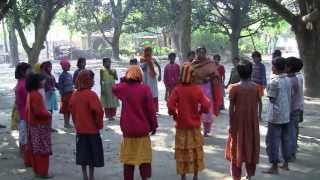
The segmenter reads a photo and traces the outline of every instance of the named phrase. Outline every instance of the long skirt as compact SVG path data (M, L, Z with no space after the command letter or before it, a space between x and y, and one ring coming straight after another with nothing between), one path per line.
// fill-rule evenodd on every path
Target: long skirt
M212 122L213 124L214 119L215 115L214 117L213 106L214 106L213 99L213 94L212 87L210 83L211 82L204 84L200 85L200 86L204 93L210 100L210 105L209 112L201 115L202 123L203 121L204 134L207 134L211 132Z
M32 158L32 166L34 173L38 176L42 177L46 177L48 176L49 164L49 155L33 155Z
M204 162L203 141L203 136L202 136L200 128L195 128L191 129L176 129L175 146L175 152L176 166L177 174L183 175L181 174L183 174L199 172L205 168Z
M132 165L140 165L142 164L151 163L152 159L152 154L151 141L149 135L144 137L130 138L124 137L121 144L120 153L120 160L123 164Z
M28 124L27 133L27 141L26 152L29 157L31 157L31 163L35 174L43 177L48 176L49 164L49 157L52 153L51 136L51 129L49 124L45 125L32 125Z

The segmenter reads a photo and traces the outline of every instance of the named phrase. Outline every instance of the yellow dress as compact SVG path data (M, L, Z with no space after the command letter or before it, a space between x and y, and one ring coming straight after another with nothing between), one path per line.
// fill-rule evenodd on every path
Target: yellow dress
M147 163L151 163L152 159L152 154L151 141L149 136L144 136L146 137L132 138L128 138L124 137L121 144L120 153L120 160L123 164L134 165L139 165Z
M176 165L177 173L181 175L184 174L199 172L205 168L204 162L203 141L203 137L201 133L201 129L199 128L194 128L190 129L176 129L175 146L175 153Z

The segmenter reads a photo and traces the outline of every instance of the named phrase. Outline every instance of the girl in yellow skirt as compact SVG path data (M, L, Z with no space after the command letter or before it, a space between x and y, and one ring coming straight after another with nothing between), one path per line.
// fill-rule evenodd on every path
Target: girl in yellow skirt
M209 111L210 106L210 102L203 92L200 87L192 83L192 68L190 64L185 64L182 68L180 76L180 84L176 86L169 97L168 102L168 106L169 114L173 116L173 118L176 122L175 152L175 155L177 172L181 177L182 180L186 180L186 174L193 173L194 175L193 179L196 180L198 179L198 172L204 169L203 137L201 133L201 124L200 115Z
M151 143L149 135L151 133L152 135L156 133L156 128L158 127L156 115L156 110L152 94L150 88L146 85L142 84L142 71L138 65L131 65L126 73L125 77L121 79L121 83L114 85L112 88L113 93L122 101L122 109L120 121L120 125L123 135L120 153L120 159L124 166L124 180L134 180L134 170L135 166L139 166L141 178L143 180L149 179L151 176L151 170L152 152Z

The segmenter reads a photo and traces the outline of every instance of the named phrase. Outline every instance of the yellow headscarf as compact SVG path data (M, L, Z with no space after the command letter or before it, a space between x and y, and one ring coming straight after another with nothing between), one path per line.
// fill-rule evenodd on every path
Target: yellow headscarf
M39 74L41 73L41 67L40 69L41 64L40 63L36 63L33 68L34 68L34 73Z

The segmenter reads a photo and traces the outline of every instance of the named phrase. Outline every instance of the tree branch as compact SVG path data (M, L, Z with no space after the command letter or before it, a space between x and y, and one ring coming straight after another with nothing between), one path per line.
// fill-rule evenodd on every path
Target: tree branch
M302 20L305 22L311 22L317 20L319 20L320 18L320 13L319 9L314 9L313 11L306 15L302 17Z
M16 2L16 0L9 0L9 2L8 3L3 6L5 7L1 7L0 16L0 20L2 20L6 14L9 10L9 9L13 7L13 6Z
M271 9L274 11L278 14L290 24L293 25L297 24L296 23L297 16L292 13L292 12L275 0L257 0L260 2L266 5Z
M249 35L240 36L240 38L243 38L255 35L256 34L257 34L263 25L263 23L261 23L257 29L253 32L248 34ZM249 27L248 30L250 33Z
M99 30L102 35L104 40L110 45L112 45L112 43L106 36L100 22L99 21L98 17L95 15L94 10L91 10L92 14L92 15L94 18Z
M19 36L21 40L22 45L26 52L29 53L31 49L24 34L22 25L20 21L20 17L18 15L19 13L17 9L16 5L13 6L13 11L14 23L19 35Z

